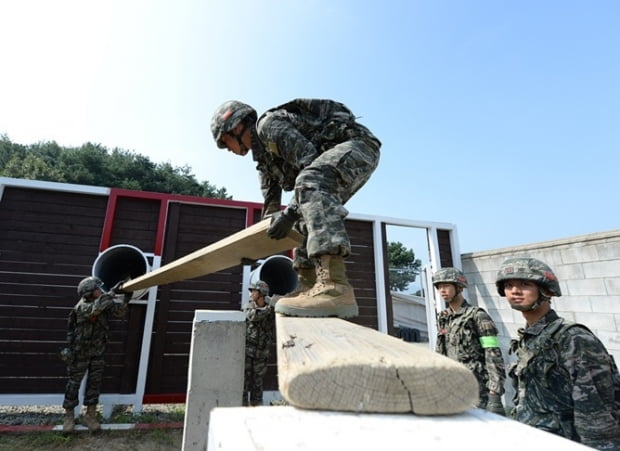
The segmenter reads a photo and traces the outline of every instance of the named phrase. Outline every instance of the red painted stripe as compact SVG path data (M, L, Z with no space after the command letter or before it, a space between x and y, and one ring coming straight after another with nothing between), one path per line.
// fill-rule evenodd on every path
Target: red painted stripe
M171 404L186 403L186 393L169 393L167 394L145 394L143 397L143 404Z
M102 252L110 246L111 239L118 197L116 191L113 189L111 189L106 210L101 238L99 251Z
M14 433L25 432L36 432L49 431L53 429L56 425L0 425L0 432Z
M182 422L171 422L169 423L137 423L134 425L134 429L182 429L184 425Z

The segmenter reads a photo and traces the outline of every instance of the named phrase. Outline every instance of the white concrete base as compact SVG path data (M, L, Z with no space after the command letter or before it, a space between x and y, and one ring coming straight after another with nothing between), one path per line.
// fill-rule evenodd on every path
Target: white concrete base
M259 450L279 451L302 450L340 450L373 451L389 449L418 449L422 450L441 449L500 449L504 451L522 451L526 449L555 449L564 451L592 449L579 444L479 409L472 409L458 415L440 416L419 416L411 414L359 414L340 412L303 410L288 406L264 406L266 407L216 408L211 411L207 447L209 451L236 451Z
M182 450L187 451L203 451L206 447L206 437L211 409L219 406L228 407L241 405L242 399L245 357L245 314L240 311L225 311L197 310L194 317L190 357Z

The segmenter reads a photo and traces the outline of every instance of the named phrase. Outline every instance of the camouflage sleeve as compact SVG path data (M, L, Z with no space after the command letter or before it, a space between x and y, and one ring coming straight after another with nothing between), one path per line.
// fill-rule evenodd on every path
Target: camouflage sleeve
M250 322L260 322L265 320L268 316L272 314L273 308L268 305L261 308L254 308L249 311L246 317Z
M78 322L85 320L94 316L98 316L99 315L108 309L114 306L114 296L108 293L104 293L98 298L92 302L80 302L76 310L77 318Z
M435 349L436 352L443 355L447 355L446 341L447 315L444 311L439 314L437 324L437 339Z
M610 356L601 342L586 329L576 326L568 329L560 338L560 349L565 350L562 354L564 366L570 375L572 383L572 392L575 428L583 444L599 449L617 449L620 445L620 420L615 401L614 374L617 378L616 371Z
M505 366L501 350L499 346L498 333L495 323L485 310L479 309L476 315L476 323L478 330L481 345L484 350L486 368L489 378L487 384L488 389L501 395L505 391L504 386L506 375Z
M114 302L111 308L111 311L114 317L120 318L125 316L128 310L129 303L125 302Z
M270 214L280 210L282 193L282 190L277 181L274 180L265 173L259 171L259 181L264 201L263 208L263 218Z
M298 169L302 169L311 163L319 154L319 152L313 143L300 132L292 122L297 119L295 115L284 110L277 110L272 113L265 115L260 119L257 125L257 129L260 139L266 146L269 151L277 155L292 166Z
M72 310L68 318L67 332L66 339L67 342L69 346L72 346L74 341L75 336L76 318L75 312L76 311Z

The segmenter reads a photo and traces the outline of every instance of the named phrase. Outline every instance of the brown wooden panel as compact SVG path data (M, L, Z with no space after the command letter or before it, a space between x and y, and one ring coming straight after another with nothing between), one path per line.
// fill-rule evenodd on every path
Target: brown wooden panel
M441 267L450 267L454 266L454 261L451 247L450 236L451 231L447 230L438 229L437 234L439 253Z
M140 249L144 252L154 252L161 202L157 200L120 197L117 202L111 239L111 245L118 244L130 244Z
M166 387L176 386L172 393L182 393L186 391L187 383L187 366L194 311L200 309L238 310L240 308L242 276L241 266L187 281L182 281L160 287L156 316L147 381L147 394L170 393ZM165 246L162 257L162 265L175 260L207 245L218 241L236 232L245 228L246 211L224 207L171 203L169 209L166 228ZM186 334L184 351L180 346L175 346L175 351L182 351L178 356L183 362L184 377L176 378L175 371L170 372L170 364L166 363L169 357L165 355L171 334ZM170 321L171 313L176 319L183 315L187 321ZM203 291L196 289L208 287L211 291ZM179 343L178 336L174 339Z

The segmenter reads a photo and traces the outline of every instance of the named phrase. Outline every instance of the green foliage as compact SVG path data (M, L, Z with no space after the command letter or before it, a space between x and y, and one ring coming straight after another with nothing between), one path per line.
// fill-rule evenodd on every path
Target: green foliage
M109 187L165 193L227 199L231 199L225 188L218 188L206 181L198 182L189 166L174 167L169 163L153 163L148 158L126 150L116 148L111 151L98 144L87 143L77 148L64 148L53 142L44 142L26 146L12 143L6 135L0 135L0 176L16 178Z
M401 242L389 242L387 250L389 269L389 285L391 291L404 291L408 289L409 284L415 281L417 276L421 270L421 261L415 258L415 252L411 249L406 249Z

